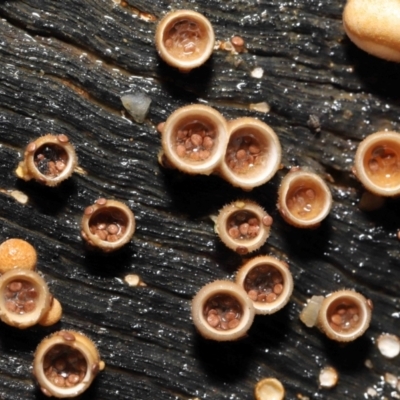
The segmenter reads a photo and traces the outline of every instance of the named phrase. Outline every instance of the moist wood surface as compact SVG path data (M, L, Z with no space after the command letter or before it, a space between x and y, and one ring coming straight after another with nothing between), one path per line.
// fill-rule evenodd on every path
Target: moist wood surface
M282 381L291 400L301 395L314 399L362 399L367 388L376 385L386 397L394 390L380 380L384 372L399 373L399 358L389 362L380 355L373 342L383 332L399 333L400 243L395 235L400 227L399 200L388 200L381 210L366 214L357 207L363 189L351 173L356 146L366 135L383 128L399 130L399 66L370 57L352 45L343 32L341 21L343 0L303 0L287 2L260 0L129 1L119 5L110 0L1 0L0 11L0 240L18 236L31 242L39 252L38 266L65 310L61 322L52 328L33 327L22 332L0 324L0 399L21 400L44 399L30 376L34 349L46 335L60 328L81 330L95 341L107 366L81 399L241 399L252 399L255 382L270 375ZM203 285L215 279L231 278L243 260L218 242L211 218L224 204L239 198L250 198L260 203L275 218L271 236L258 254L270 254L288 262L295 278L295 290L289 305L271 317L257 317L246 339L235 343L215 343L203 340L195 331L190 318L190 300ZM179 106L197 102L206 103L220 110L228 120L242 116L254 116L270 124L281 138L284 168L267 184L248 193L233 188L217 177L191 177L161 167L157 161L161 138L154 127ZM236 56L217 49L206 65L184 76L162 63L156 53L153 41L156 23L169 9L194 8L209 17L220 41L239 34L245 41L248 52ZM331 342L314 329L305 328L298 316L307 298L344 288L354 288L373 300L375 307L371 326L364 337L344 347ZM284 224L275 207L278 183L292 165L310 166L327 180L334 197L334 209L318 230L301 231ZM13 173L28 142L47 132L67 134L76 148L83 174L77 174L57 188L51 189L17 179ZM83 209L101 196L126 201L137 217L137 231L131 243L119 252L105 256L85 250L80 235L80 220ZM153 99L148 118L142 126L122 114L121 95L139 90ZM328 364L338 369L340 382L333 391L318 389L318 371ZM139 274L148 287L130 287L122 280L127 273ZM271 108L267 114L249 110L250 103L267 102ZM20 190L30 198L25 206L10 196L10 190ZM312 114L321 121L321 132L317 133L306 124ZM250 75L256 66L264 70L261 80ZM363 364L370 359L374 368L370 369Z

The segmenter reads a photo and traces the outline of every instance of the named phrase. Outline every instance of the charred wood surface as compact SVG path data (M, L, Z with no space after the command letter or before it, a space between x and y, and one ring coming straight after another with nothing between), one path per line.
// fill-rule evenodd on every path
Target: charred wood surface
M351 173L356 146L364 136L381 129L400 130L399 66L370 57L352 45L343 32L341 18L344 1L196 0L189 1L107 0L1 0L0 11L0 241L13 237L25 238L36 247L39 257L38 270L42 272L65 311L61 322L54 327L19 331L2 324L0 331L0 398L6 400L45 399L35 386L31 374L32 355L41 338L58 329L76 329L89 335L96 343L107 366L81 399L159 399L252 399L255 382L270 375L282 380L290 400L302 395L314 399L362 399L367 388L375 385L388 396L393 390L379 378L386 372L398 374L400 361L383 359L373 342L383 332L400 332L400 243L396 235L400 227L399 200L388 200L379 211L367 213L356 207L364 190ZM235 343L215 343L203 340L194 330L190 317L190 300L203 285L215 279L231 278L243 260L222 245L215 234L211 217L225 204L239 198L255 199L275 218L271 237L258 254L270 254L288 262L295 278L295 290L289 305L271 317L257 317L246 339ZM229 119L245 116L256 116L273 127L282 142L284 168L267 184L248 193L233 188L217 177L191 177L161 167L157 161L161 141L155 127L179 106L197 102L208 103ZM200 11L210 19L221 42L239 34L246 42L247 52L234 55L218 49L204 66L184 76L166 65L157 56L153 39L157 21L170 9L188 8ZM343 288L354 288L372 300L375 306L371 327L363 337L345 347L329 341L315 329L307 329L298 319L303 305L310 296L324 294ZM328 181L334 197L334 208L329 216L317 230L301 231L285 224L275 209L278 183L292 165L310 166ZM67 134L77 150L81 172L54 190L17 179L14 171L28 142L48 132ZM137 217L137 230L132 242L122 250L106 256L86 250L79 235L82 210L101 196L126 201ZM121 95L140 90L153 99L147 120L141 126L122 113ZM339 385L329 392L318 387L318 370L328 364L339 370ZM140 274L147 287L129 287L123 280L128 273ZM25 206L9 195L12 190L20 190L30 198ZM317 133L306 124L312 114L321 121L321 132ZM267 113L252 111L249 104L267 102L271 110ZM263 69L262 79L250 76L255 67ZM365 367L366 360L372 360L373 369Z

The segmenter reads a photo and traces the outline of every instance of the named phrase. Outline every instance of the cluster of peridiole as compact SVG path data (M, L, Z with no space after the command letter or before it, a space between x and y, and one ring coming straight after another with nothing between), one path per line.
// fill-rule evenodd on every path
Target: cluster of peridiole
M293 280L292 275L287 264L271 256L260 256L249 260L240 268L236 276L235 282L220 280L207 284L197 293L192 302L192 318L195 326L203 337L218 341L231 341L244 337L252 324L255 314L268 315L277 312L287 304L293 291Z
M21 239L10 239L0 244L0 319L8 325L21 329L25 329L37 324L44 326L50 326L55 324L62 318L62 308L60 302L52 296L44 279L36 270L37 254L33 246ZM60 331L45 339L39 344L34 356L33 367L33 373L44 395L62 398L77 396L87 389L98 372L103 369L104 365L93 342L81 333L70 331Z
M59 135L47 134L28 144L24 153L24 159L20 162L16 171L17 176L25 180L33 179L42 184L52 187L56 186L71 176L77 165L77 156L75 150L68 137L63 134ZM110 252L120 248L131 240L135 230L135 218L133 212L123 203L119 201L100 198L94 204L87 207L84 211L81 224L81 235L90 248Z
M46 283L42 276L36 271L37 254L32 245L25 241L20 239L10 239L0 244L0 319L8 325L21 329L25 329L34 325L39 324L43 326L49 326L55 324L60 320L62 313L62 309L59 301L52 296Z
M257 119L248 117L235 120L229 122L216 110L208 106L196 104L180 108L170 115L162 127L162 152L160 159L163 165L175 168L189 174L199 174L208 175L212 173L218 174L233 185L246 190L250 190L269 181L279 168L281 161L281 148L279 140L275 132L266 124Z

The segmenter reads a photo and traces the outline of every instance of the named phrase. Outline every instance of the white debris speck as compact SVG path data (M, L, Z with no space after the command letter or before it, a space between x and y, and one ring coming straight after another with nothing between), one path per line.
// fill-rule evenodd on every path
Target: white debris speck
M377 392L374 388L370 387L369 387L366 392L368 396L372 397L376 397L378 393Z
M139 92L134 94L128 94L121 97L122 104L137 123L143 123L150 107L151 101L149 97L144 94Z
M264 73L264 72L263 68L259 67L254 68L251 72L251 76L255 78L261 79Z
M10 195L17 201L22 204L27 204L27 203L29 199L27 195L22 192L17 190L14 190L10 192Z
M393 358L397 356L400 352L400 341L398 337L394 335L390 334L383 334L378 337L376 342L379 350L383 356L389 358Z
M249 105L250 110L253 110L264 113L268 113L270 110L270 106L268 103L264 102L259 102L261 103L253 103Z
M364 363L365 367L369 368L370 369L374 368L373 367L373 365L370 359L366 359Z
M331 388L335 386L337 384L338 380L338 374L336 370L332 367L325 367L321 369L319 376L319 381L320 387L325 388Z
M385 382L391 386L392 388L396 389L398 382L398 378L394 375L390 373L385 373Z
M128 283L129 286L145 286L147 285L143 282L142 281L139 275L133 274L127 274L124 279L126 283Z

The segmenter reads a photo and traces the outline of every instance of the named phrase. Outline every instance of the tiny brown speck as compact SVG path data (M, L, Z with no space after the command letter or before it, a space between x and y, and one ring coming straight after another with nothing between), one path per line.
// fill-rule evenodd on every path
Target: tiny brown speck
M60 332L60 336L62 336L64 340L69 341L75 341L75 337L72 333L68 332Z
M28 144L28 145L26 149L29 152L34 152L36 149L36 145L35 143L32 143Z
M244 255L248 253L248 248L244 246L239 246L236 248L236 252L241 255Z
M84 212L85 215L90 215L94 212L94 208L91 206L90 206L86 208Z
M267 215L263 217L262 221L265 226L271 226L273 223L273 218L271 216Z
M95 202L100 205L105 205L107 201L105 198L100 198Z
M96 363L92 365L92 369L91 369L94 374L97 374L99 370L99 365L100 364Z
M58 139L61 143L65 143L69 142L69 138L64 134L60 134L62 135L58 135L57 139L58 137Z
M166 122L162 122L158 124L157 127L158 132L162 133L164 129L165 123Z
M239 36L235 36L231 38L231 43L236 47L242 47L244 44L244 39Z

